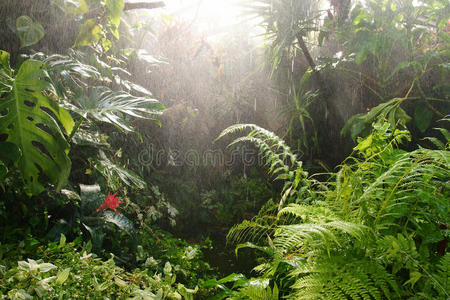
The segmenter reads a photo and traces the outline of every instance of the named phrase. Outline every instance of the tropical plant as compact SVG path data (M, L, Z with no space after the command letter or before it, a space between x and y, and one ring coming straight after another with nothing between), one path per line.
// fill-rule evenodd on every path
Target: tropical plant
M343 132L349 131L354 139L357 135L367 135L370 131L371 125L381 114L389 119L393 126L413 120L420 133L425 133L432 125L433 121L443 117L448 106L448 101L446 93L448 70L445 65L448 60L448 34L445 30L449 14L444 12L449 3L441 1L415 3L404 1L388 1L382 2L370 1L365 4L358 4L351 10L349 21L336 28L335 24L331 25L336 38L347 42L342 44L340 58L333 61L331 69L338 70L341 74L362 85L368 92L368 99L372 99L368 105L371 110L367 113L358 114L350 118ZM429 85L430 78L434 83L433 87ZM354 65L350 64L354 60Z
M31 59L24 62L14 78L13 70L9 66L9 56L7 52L2 51L2 92L7 96L1 107L4 114L1 119L1 131L6 141L17 145L23 154L20 158L19 163L27 189L29 195L37 194L43 191L43 180L41 175L45 175L51 183L56 184L58 189L64 186L70 173L69 142L76 133L85 119L90 118L94 121L108 122L126 131L133 131L127 120L121 116L125 114L137 118L150 118L162 111L163 107L158 101L147 97L136 97L124 92L114 92L106 87L94 87L90 93L81 79L85 78L90 80L100 73L95 68L71 59L69 57L53 56L43 61ZM135 175L129 174L125 175L126 171L122 169L118 176L126 182L131 178L141 188L145 185ZM79 114L76 125L67 109ZM109 163L108 168L114 166Z
M320 94L316 91L307 90L307 85L313 72L308 71L303 75L297 88L293 81L290 90L291 96L286 102L282 102L284 107L280 112L288 116L289 120L286 134L291 142L291 145L296 139L297 143L297 151L301 151L310 150L311 146L308 137L308 132L312 130L312 140L315 147L319 147L317 134L315 128L313 119L309 111L309 106L315 102Z
M22 154L19 160L19 165L22 172L26 190L30 195L40 193L44 188L39 179L41 174L49 178L50 183L56 184L58 190L64 186L70 173L71 164L68 154L70 148L65 136L71 134L74 124L72 117L54 98L55 94L53 85L49 81L49 77L44 63L36 60L28 60L23 63L15 75L9 64L9 54L1 50L2 64L2 94L5 98L0 105L0 109L3 113L0 119L0 131L7 141L15 144L21 150Z
M312 32L319 29L319 23L317 17L320 13L319 2L309 1L297 2L299 1L281 0L274 1L268 0L260 0L256 1L249 1L242 3L249 15L261 17L261 24L266 30L266 34L272 43L269 49L269 54L270 64L274 72L278 68L284 60L292 62L296 55L296 45L297 43L311 67L315 71L315 64L312 58L309 50L305 42L305 38Z
M70 243L66 243L66 238L62 235L60 241L51 243L45 247L41 246L36 248L34 253L25 253L29 257L15 262L11 257L9 263L14 261L15 265L3 265L0 274L1 281L0 286L0 296L11 299L56 299L62 297L86 298L111 297L122 297L136 299L181 299L182 295L186 299L193 299L193 294L198 293L198 288L190 289L180 283L176 283L171 264L166 262L164 270L160 272L149 272L145 269L136 269L130 272L116 265L112 256L108 261L103 261L80 246L79 240Z
M262 278L247 278L242 274L234 273L218 280L216 278L210 279L203 283L203 287L210 288L214 287L222 291L211 298L212 299L216 300L227 299L242 299L261 300L265 299L270 300L275 300L279 299L279 292L277 287L275 286L271 288L269 280ZM232 283L233 283L232 289L226 285Z
M448 237L443 228L449 225L449 214L447 202L449 192L446 182L449 172L448 131L440 128L445 140L438 150L422 148L409 152L398 149L398 144L409 137L407 130L393 129L383 118L373 125L373 132L354 148L355 153L344 162L336 173L329 174L328 182L320 182L311 177L303 177L300 185L292 186L289 175L294 173L295 169L280 169L281 175L297 193L293 193L288 203L280 203L277 210L262 211L251 221L246 221L231 229L228 238L232 242L242 243L235 249L252 248L265 252L266 258L255 270L279 288L281 295L291 299L306 298L311 299L372 298L376 299L414 296L420 294L445 299L449 294L441 284L442 264L446 265L445 242ZM280 159L279 153L267 151L267 143L280 139L269 133L253 137L258 132L265 132L253 125L238 125L225 130L221 136L235 131L235 128L250 128L254 130L247 137L239 138L233 142L246 141L254 142L269 162ZM300 192L303 186L308 186L308 193ZM298 170L302 166L297 163L291 165ZM283 157L292 157L287 152Z

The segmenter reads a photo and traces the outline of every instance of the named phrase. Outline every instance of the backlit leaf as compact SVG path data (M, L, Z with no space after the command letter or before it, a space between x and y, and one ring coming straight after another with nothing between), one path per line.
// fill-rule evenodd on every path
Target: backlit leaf
M21 16L17 18L16 23L17 34L18 34L20 40L21 48L27 47L35 44L39 42L45 35L45 31L41 24L33 21L30 17L26 16Z
M71 268L67 268L65 269L57 275L55 283L59 285L63 284L67 279L69 276Z
M79 33L77 37L73 47L82 46L87 46L99 41L101 37L102 33L102 29L97 25L94 19L88 19L80 28Z
M124 6L124 1L122 0L105 0L105 6L107 7L108 11L108 19L112 26L111 31L111 32L117 39L119 38L119 34L118 29L120 24L121 16Z

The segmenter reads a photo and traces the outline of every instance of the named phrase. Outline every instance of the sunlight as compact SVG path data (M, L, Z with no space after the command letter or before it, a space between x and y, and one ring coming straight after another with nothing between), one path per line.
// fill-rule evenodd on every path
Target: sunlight
M219 33L227 28L240 22L239 16L241 12L239 7L237 1L209 0L166 0L166 7L170 14L176 16L183 18L185 21L195 23L197 28L203 33L209 35Z
M327 299L331 300L388 299L450 299L449 285L450 261L449 225L450 119L448 51L450 26L447 0L50 0L44 1L0 0L0 299Z

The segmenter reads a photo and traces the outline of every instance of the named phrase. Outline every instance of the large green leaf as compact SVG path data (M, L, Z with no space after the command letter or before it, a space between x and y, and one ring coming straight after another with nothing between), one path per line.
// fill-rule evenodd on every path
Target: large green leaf
M0 95L5 92L9 92L12 88L12 70L9 65L10 55L7 51L0 50Z
M105 0L105 6L107 7L108 11L108 19L110 23L111 27L111 32L118 40L119 36L118 27L119 27L121 19L121 15L124 7L124 0Z
M20 149L14 143L6 142L0 142L0 161L7 163L12 165L17 163L19 161L22 154Z
M33 45L39 42L45 35L45 31L41 24L33 21L30 17L26 16L21 16L17 18L16 23L17 34L18 34L21 44L21 48Z
M79 33L77 37L73 47L82 46L87 46L99 41L100 38L102 34L102 29L97 24L95 20L93 19L88 19L80 28Z
M36 194L44 190L43 183L45 176L51 183L56 184L58 190L65 184L70 172L71 163L68 157L69 146L58 123L62 124L67 134L71 132L74 124L70 114L62 108L50 97L52 86L49 82L44 63L34 60L28 60L22 64L15 78L11 78L9 83L13 89L0 100L0 134L5 135L6 141L16 144L23 153L19 161L19 166L22 172L26 190L28 194Z
M152 118L156 115L162 113L164 106L156 100L146 97L136 97L122 91L114 92L105 87L94 87L87 93L75 100L77 106L72 109L85 118L91 117L99 121L110 123L125 131L133 131L133 129L127 120L122 116L125 114L132 117L143 118Z
M86 88L88 88L88 84L84 82L85 79L94 80L98 80L101 76L97 69L89 65L84 64L77 60L69 56L55 54L45 58L48 72L51 78L56 90L61 98L73 98L73 93L83 93Z
M107 157L103 151L100 151L98 159L94 161L95 168L106 178L111 186L118 188L118 182L119 180L129 186L133 186L133 185L139 189L143 189L147 186L145 181L138 175L132 171L116 164Z

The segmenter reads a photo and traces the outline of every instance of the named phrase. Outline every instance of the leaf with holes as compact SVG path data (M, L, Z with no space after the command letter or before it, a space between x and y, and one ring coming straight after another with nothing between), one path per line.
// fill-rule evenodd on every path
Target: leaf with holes
M69 113L59 106L57 102L50 97L53 87L49 82L44 62L29 59L22 64L16 76L10 80L12 88L0 102L0 135L6 136L6 141L13 143L19 147L22 153L19 162L19 167L22 173L26 191L30 195L38 194L44 190L43 183L48 181L57 186L58 191L65 185L70 172L71 163L68 156L69 146L61 129L61 125L67 134L71 132L74 123Z
M97 170L104 176L112 187L118 188L119 186L117 185L119 180L124 183L128 186L134 186L139 189L143 189L147 186L145 181L138 175L132 171L126 168L116 164L107 157L103 151L100 151L98 159L94 160L94 165Z
M0 95L6 92L7 92L11 91L12 87L12 83L11 85L12 80L11 75L12 77L12 70L9 65L10 55L7 51L0 50Z
M88 119L92 118L102 122L111 123L122 130L131 132L134 130L126 119L124 115L126 115L137 118L142 118L153 119L154 116L162 113L164 106L157 100L146 97L136 97L122 91L115 92L106 87L92 87L88 93L82 95L74 101L77 107L72 109L75 112ZM159 124L159 121L155 120L154 121Z

